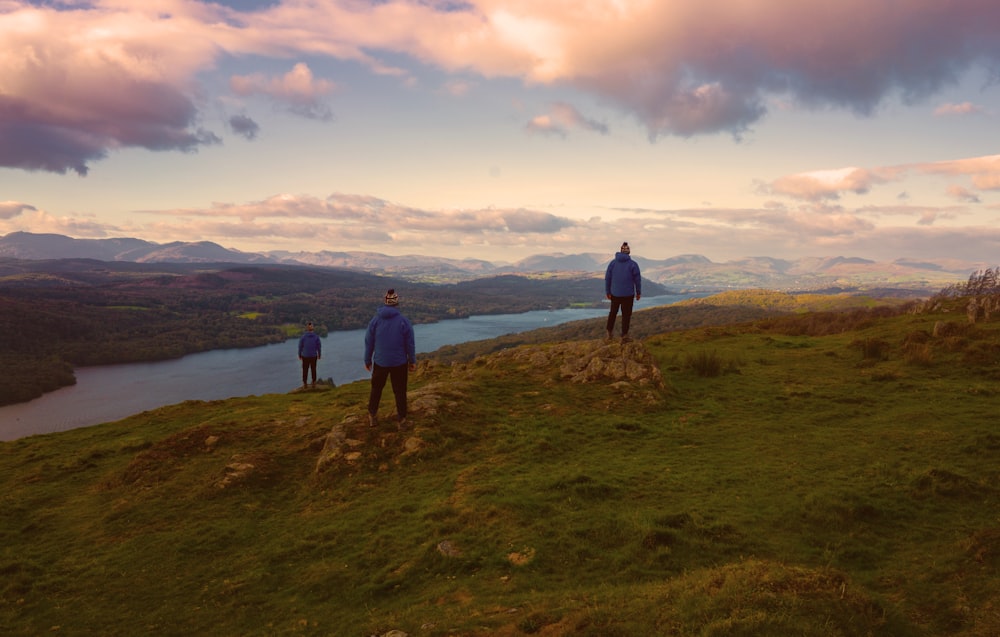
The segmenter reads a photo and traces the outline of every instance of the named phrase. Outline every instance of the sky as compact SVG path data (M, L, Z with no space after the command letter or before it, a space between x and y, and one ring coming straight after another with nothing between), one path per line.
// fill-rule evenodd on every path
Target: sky
M134 237L154 242L211 241L241 251L368 251L511 262L535 254L613 253L626 240L635 256L656 259L696 253L718 262L750 256L949 260L996 265L1000 260L1000 7L996 0L289 0L0 0L0 232L57 233L79 238Z

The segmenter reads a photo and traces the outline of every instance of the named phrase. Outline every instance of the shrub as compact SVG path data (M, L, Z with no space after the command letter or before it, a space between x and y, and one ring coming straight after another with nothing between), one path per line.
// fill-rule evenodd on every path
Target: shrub
M933 364L933 354L930 345L926 343L909 343L904 345L903 352L904 362L909 365L928 367Z
M862 340L853 341L851 345L860 349L862 353L863 358L867 360L887 360L890 347L889 343L882 339L867 337Z
M904 346L912 344L923 344L928 342L931 337L930 333L925 330L916 330L909 333L904 337L902 342Z
M693 370L698 376L705 377L716 377L725 373L739 373L739 364L734 361L726 361L714 350L711 352L701 351L695 354L688 354L685 360L684 367Z
M714 377L719 376L722 372L722 361L716 351L709 352L701 351L696 354L688 354L685 364L685 367L694 371L698 376L705 377Z

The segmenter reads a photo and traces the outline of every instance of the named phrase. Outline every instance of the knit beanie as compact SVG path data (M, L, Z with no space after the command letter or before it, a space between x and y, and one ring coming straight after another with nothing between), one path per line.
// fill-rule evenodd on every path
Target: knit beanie
M619 251L625 254L630 254L630 248L628 243L627 242L623 242Z
M394 289L389 289L385 296L385 305L390 306L397 306L399 301L396 293Z

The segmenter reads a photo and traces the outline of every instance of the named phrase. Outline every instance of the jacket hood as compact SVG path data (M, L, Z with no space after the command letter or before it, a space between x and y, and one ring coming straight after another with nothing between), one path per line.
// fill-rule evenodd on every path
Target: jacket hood
M384 305L378 309L377 313L380 318L387 319L394 317L400 314L400 313L397 307Z
M616 261L621 262L625 262L631 260L629 253L617 252L615 256Z

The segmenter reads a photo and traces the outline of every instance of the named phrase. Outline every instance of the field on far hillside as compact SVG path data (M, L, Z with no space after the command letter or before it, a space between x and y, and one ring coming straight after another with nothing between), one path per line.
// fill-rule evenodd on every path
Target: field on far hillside
M383 425L371 430L363 418L367 384L213 402L188 402L140 414L119 422L0 444L0 478L4 485L0 523L0 629L4 634L313 635L575 635L608 637L642 635L994 636L1000 634L1000 436L995 419L1000 368L1000 322L969 323L956 300L920 313L873 309L763 317L735 324L650 334L631 345L576 338L514 347L458 363L424 360L411 380L412 430L399 433L388 416L392 396L383 397Z

